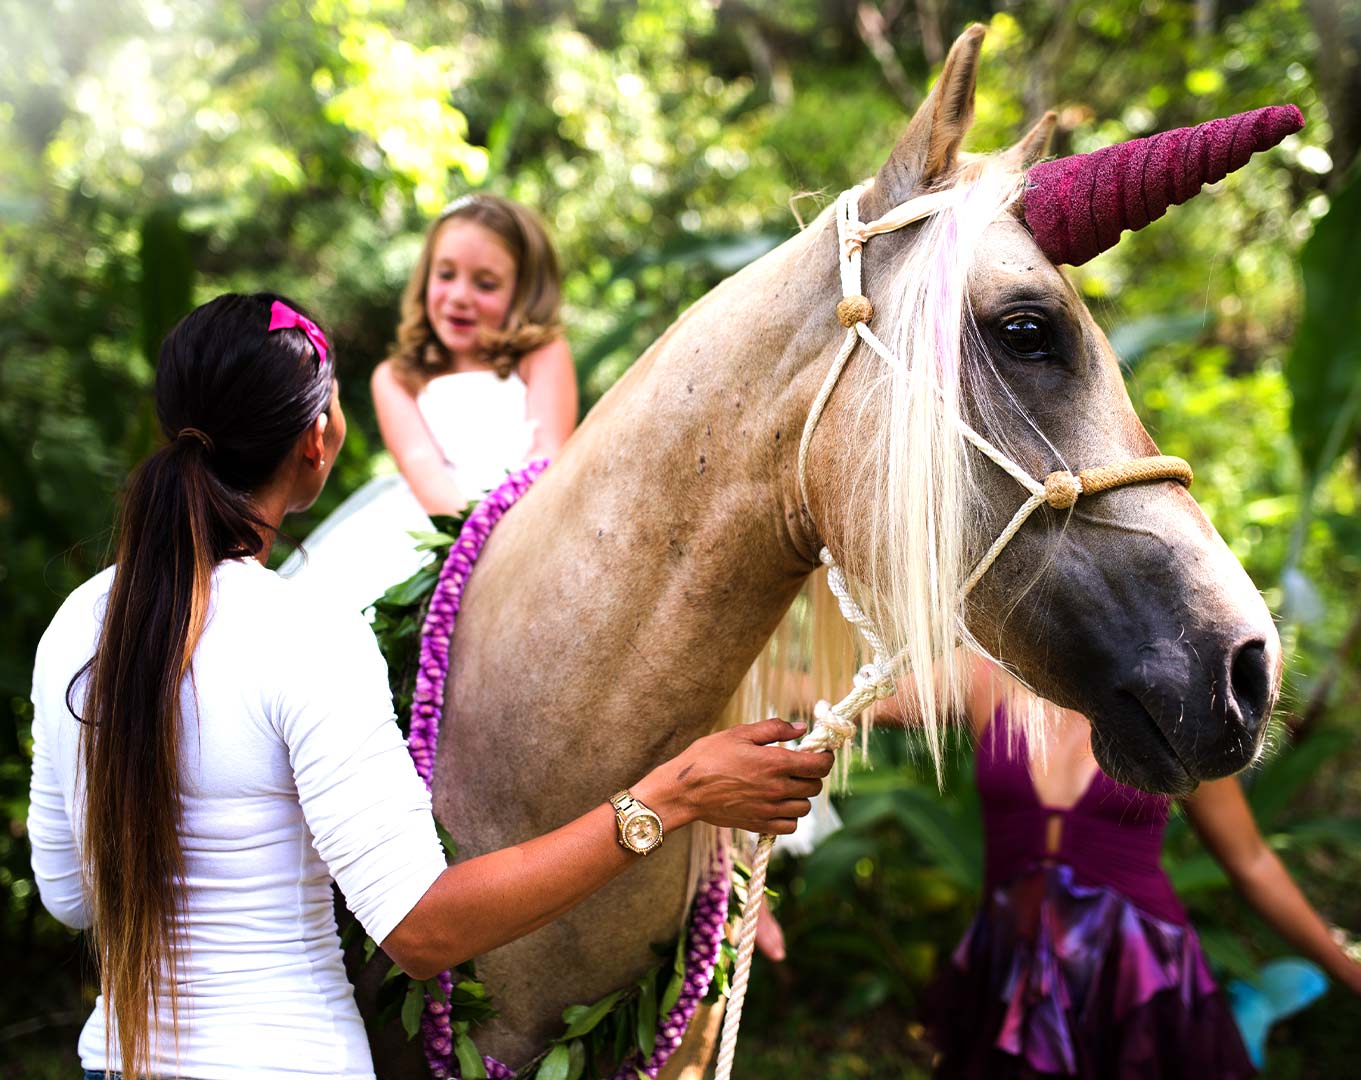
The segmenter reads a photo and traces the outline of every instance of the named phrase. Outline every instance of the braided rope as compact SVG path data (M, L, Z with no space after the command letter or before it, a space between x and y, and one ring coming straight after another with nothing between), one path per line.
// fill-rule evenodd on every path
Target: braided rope
M826 405L859 340L892 367L898 361L867 324L873 313L872 303L861 293L861 251L868 238L898 229L953 205L952 189L907 200L871 223L860 223L857 204L866 184L842 192L836 207L840 275L843 295L836 316L849 329L809 410L798 448L797 477L804 512L808 512L807 466L812 437ZM961 598L967 596L1041 504L1057 510L1070 509L1082 494L1092 494L1135 483L1173 479L1189 487L1194 477L1189 463L1168 455L1140 458L1072 473L1065 470L1050 472L1042 483L961 418L956 418L962 436L1030 494L963 583ZM873 659L856 673L853 690L834 705L820 700L814 707L812 728L797 746L800 751L838 751L860 731L855 719L876 700L894 695L903 654L890 657L877 627L852 596L843 570L825 546L818 553L842 615L865 640ZM713 1080L730 1080L749 977L759 915L774 836L762 835L758 840L738 937L738 948Z
M756 854L747 886L733 975L724 1016L723 1033L715 1068L715 1080L722 1080L731 1076L735 1052L737 1031L740 1026L757 932L757 921L755 917L748 918L748 911L759 912L764 893L766 874L775 837L763 834L758 840Z

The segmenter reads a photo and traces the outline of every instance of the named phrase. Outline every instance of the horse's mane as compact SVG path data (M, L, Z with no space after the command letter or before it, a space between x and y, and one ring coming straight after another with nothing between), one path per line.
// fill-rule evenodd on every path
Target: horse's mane
M960 199L920 224L902 259L876 263L865 287L877 306L873 325L898 362L890 367L861 342L848 367L851 412L878 430L878 449L848 486L846 550L863 554L847 567L863 608L872 614L891 653L903 652L907 670L933 675L901 681L902 711L921 731L938 778L949 720L962 714L973 656L988 656L967 629L958 596L982 547L979 505L972 497L974 466L959 429L967 381L981 391L970 395L974 421L1002 433L1009 425L989 422L988 402L1005 390L982 343L968 300L967 279L985 229L1004 214L1020 194L1021 175L999 155L970 156L953 179ZM819 570L809 581L728 705L722 725L774 716L808 715L819 697L834 701L847 692L861 657ZM1037 726L1047 713L1042 703L998 668L1014 729ZM833 228L829 213L822 213L811 228ZM1009 424L1017 423L1013 400Z

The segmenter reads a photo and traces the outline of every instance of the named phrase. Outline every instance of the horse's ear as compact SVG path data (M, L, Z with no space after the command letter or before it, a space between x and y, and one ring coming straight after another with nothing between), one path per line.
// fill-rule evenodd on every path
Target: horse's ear
M951 48L939 78L913 117L889 158L876 175L875 183L862 200L861 217L867 220L878 216L909 197L917 189L948 170L954 163L962 140L973 120L977 69L982 40L987 30L982 24L974 24L964 31Z
M1057 121L1057 115L1053 110L1046 112L1022 139L1002 153L1001 157L1006 166L1014 171L1024 172L1047 155Z

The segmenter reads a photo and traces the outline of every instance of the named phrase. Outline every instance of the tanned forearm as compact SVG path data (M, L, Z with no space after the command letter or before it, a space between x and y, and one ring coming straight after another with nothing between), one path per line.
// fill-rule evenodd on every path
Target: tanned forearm
M415 978L426 978L538 929L569 910L641 859L618 844L614 810L604 803L562 827L538 838L450 866L382 945L389 955ZM658 770L630 789L635 796L657 813L667 834L693 821L678 784Z
M1361 967L1351 960L1335 940L1330 929L1305 897L1275 852L1264 846L1240 874L1234 876L1235 885L1250 904L1283 938L1304 955L1318 963L1332 978L1361 994Z

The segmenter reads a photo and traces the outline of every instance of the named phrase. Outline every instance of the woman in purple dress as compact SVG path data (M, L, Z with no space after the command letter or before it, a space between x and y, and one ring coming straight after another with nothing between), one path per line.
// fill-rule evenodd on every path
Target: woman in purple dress
M1050 726L1045 747L1029 747L1019 725L1010 726L992 672L979 670L970 697L970 719L977 741L976 768L987 844L983 907L940 977L926 1020L939 1054L937 1076L955 1078L1070 1076L1122 1080L1174 1077L1223 1080L1255 1074L1226 1003L1212 979L1197 937L1159 861L1171 801L1119 784L1100 771L1091 752L1088 721L1072 711ZM1347 956L1259 832L1236 778L1207 782L1180 801L1192 826L1246 900L1285 940L1353 992L1361 993L1361 967Z

